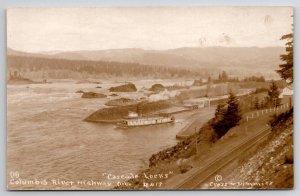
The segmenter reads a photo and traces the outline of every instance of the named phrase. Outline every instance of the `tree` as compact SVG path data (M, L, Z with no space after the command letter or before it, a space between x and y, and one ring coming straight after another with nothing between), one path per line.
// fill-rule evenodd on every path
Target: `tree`
M265 108L265 104L264 100L261 100L260 106L260 110L261 109Z
M258 97L255 97L254 106L255 109L260 109L260 106Z
M211 84L211 78L209 75L208 80L208 82L206 86L206 97L209 97L210 96Z
M229 97L227 103L228 104L227 111L225 114L225 116L224 120L228 121L230 128L235 126L238 125L239 121L241 120L241 116L239 108L239 103L237 97L231 92L230 91Z
M219 104L216 110L215 115L214 121L212 124L213 129L214 129L217 136L217 138L221 138L224 135L233 127L238 125L240 120L241 120L241 116L240 112L239 105L237 98L232 92L230 92L229 97L226 104L222 105L223 104Z
M208 76L207 81L207 83L211 83L212 80L210 76Z
M223 72L219 74L218 78L218 82L227 82L229 78L226 72L225 71L221 71Z
M219 103L217 106L215 113L215 119L216 121L220 121L223 120L226 112L226 103Z
M280 100L279 96L280 92L279 93L278 87L274 81L273 80L269 88L268 93L268 98L269 102L271 105L271 106L275 107L279 106L280 102Z
M249 76L251 77L247 77L243 79L243 81L248 82L248 81L261 82L265 82L265 78L262 76Z
M293 33L289 33L291 34L282 35L281 40L287 40L286 46L285 48L286 54L284 54L280 55L280 59L286 63L282 64L279 65L280 69L276 70L279 75L285 80L289 83L293 83Z

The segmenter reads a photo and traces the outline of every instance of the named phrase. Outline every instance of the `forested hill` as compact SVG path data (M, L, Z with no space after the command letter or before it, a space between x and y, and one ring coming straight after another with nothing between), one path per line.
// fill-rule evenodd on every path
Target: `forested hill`
M54 59L48 58L37 57L29 56L24 56L8 55L8 74L11 74L16 71L21 75L28 78L32 79L45 77L48 78L71 78L94 77L109 77L113 76L120 77L152 78L165 78L186 77L190 77L199 76L199 73L183 68L163 66L153 65L147 65L136 63L130 63L106 61L71 60L55 58Z
M207 47L199 48L187 47L185 48L181 48L165 50L147 50L135 48L86 51L69 51L65 52L61 51L54 52L30 53L18 51L8 48L7 52L8 55L23 56L29 56L45 58L54 58L74 60L110 61L127 63L127 62L151 65L162 65L170 67L179 66L203 68L207 67L222 68L222 69L232 67L236 68L261 69L275 69L281 62L279 56L281 54L285 51L283 47L267 47L263 48L253 47Z
M253 47L205 47L199 48L188 47L165 50L147 50L136 48L115 49L88 51L55 51L35 53L31 53L19 51L8 48L7 53L11 60L10 64L16 66L17 59L23 57L31 57L35 59L25 59L24 63L31 61L42 61L41 67L51 63L51 67L45 66L51 69L59 65L59 69L63 69L62 62L67 64L65 67L76 64L76 68L67 68L72 70L99 73L106 73L118 75L125 74L139 74L143 76L148 75L162 75L168 77L172 76L189 75L193 72L198 72L200 77L208 77L209 73L213 73L217 75L223 70L227 71L231 75L242 77L250 75L264 75L266 78L271 79L279 76L274 70L278 68L278 65L282 63L279 56L285 52L284 47L267 47L263 48ZM27 66L31 70L37 65ZM83 61L86 66L82 65ZM92 67L96 68L93 71ZM58 65L53 65L54 63Z

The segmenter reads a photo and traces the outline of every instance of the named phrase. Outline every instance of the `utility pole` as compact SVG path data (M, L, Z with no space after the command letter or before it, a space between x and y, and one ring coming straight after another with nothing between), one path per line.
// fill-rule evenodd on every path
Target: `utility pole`
M196 144L195 148L196 146L196 156L198 153L198 138L197 131L197 127L195 127L196 139L195 146Z

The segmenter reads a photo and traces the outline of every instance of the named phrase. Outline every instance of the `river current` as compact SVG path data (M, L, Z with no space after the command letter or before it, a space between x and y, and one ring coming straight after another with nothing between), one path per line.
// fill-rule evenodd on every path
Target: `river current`
M43 179L86 180L99 180L104 179L103 173L110 173L118 175L132 173L136 173L147 166L149 157L160 150L173 145L177 142L175 136L186 124L185 118L190 114L178 114L176 117L176 123L172 125L161 125L128 129L121 129L117 128L112 124L101 124L82 121L85 117L102 107L108 99L85 99L81 98L79 93L75 93L77 90L106 92L109 85L116 85L114 84L103 84L101 89L97 89L95 84L77 84L73 82L59 82L61 83L38 84L8 85L7 90L7 121L8 173L17 171L22 178L27 179Z

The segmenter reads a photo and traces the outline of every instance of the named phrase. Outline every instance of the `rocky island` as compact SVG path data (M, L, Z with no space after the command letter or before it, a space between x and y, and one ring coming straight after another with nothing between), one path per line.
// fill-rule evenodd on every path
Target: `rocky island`
M161 101L151 102L146 102L138 103L130 105L113 107L109 108L102 108L85 118L85 121L94 122L104 122L113 123L121 121L123 117L128 115L128 111L137 112L137 108L139 107L141 111L140 112L145 115L158 112L160 110L168 108L172 106L172 104L170 100L167 101L165 100Z
M106 103L105 104L105 105L110 106L118 106L131 105L137 103L137 101L132 99L126 98L121 98L117 99L110 100Z
M127 83L129 84L119 85L121 86L111 87L109 90L112 92L136 92L137 90L136 86L132 83Z
M83 92L83 93L81 97L82 98L106 98L107 96L101 93L89 92Z

